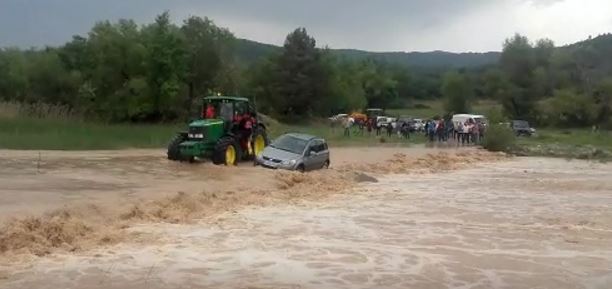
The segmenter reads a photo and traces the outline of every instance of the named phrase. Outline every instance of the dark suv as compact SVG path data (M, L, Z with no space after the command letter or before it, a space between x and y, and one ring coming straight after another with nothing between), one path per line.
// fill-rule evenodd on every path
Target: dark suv
M529 137L535 134L536 130L533 128L531 128L528 122L524 120L513 120L511 123L511 127L514 132L517 136L525 136Z

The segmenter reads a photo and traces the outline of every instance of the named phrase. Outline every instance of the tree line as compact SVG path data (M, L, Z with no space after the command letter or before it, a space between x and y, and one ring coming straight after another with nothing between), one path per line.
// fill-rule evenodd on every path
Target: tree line
M608 34L564 47L556 47L551 40L543 39L532 42L526 37L517 34L505 41L499 64L462 73L452 72L446 74L443 81L443 93L445 97L448 111L469 111L472 100L486 98L495 100L502 104L504 114L510 119L524 119L543 125L562 127L581 127L597 125L612 128L612 120L610 116L612 109L612 58L612 35Z
M416 100L443 99L448 113L471 112L471 103L481 99L492 99L501 103L506 116L555 126L584 126L610 123L612 84L612 60L607 60L612 51L612 36L605 35L570 46L557 48L551 40L539 40L532 44L525 36L517 35L505 41L499 64L464 69L411 67L374 59L356 59L339 55L326 48L320 48L303 27L289 33L280 51L253 63L240 62L238 53L248 53L229 30L216 26L209 18L189 17L180 25L172 24L168 12L157 16L153 23L141 26L130 20L98 22L86 36L76 36L62 46L33 49L0 48L0 100L30 103L38 102L63 105L96 119L117 122L152 122L185 120L197 112L201 96L216 94L247 96L254 100L261 111L288 121L295 121L371 107L391 108L411 106Z

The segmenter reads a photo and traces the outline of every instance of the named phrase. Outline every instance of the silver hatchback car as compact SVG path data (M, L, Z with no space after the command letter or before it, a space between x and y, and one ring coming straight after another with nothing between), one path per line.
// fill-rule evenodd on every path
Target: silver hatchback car
M272 169L279 169L305 171L320 169L329 167L330 163L330 155L328 146L326 140L311 135L294 133L289 133L279 137L270 144L256 159L255 164Z

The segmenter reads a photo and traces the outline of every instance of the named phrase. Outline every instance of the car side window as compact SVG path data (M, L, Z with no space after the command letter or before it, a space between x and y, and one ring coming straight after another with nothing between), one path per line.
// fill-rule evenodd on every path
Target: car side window
M316 153L322 152L326 150L326 146L324 142L321 140L315 140L313 141L312 150L316 152L318 152Z
M318 147L318 142L315 140L311 142L311 151L315 152L319 152Z

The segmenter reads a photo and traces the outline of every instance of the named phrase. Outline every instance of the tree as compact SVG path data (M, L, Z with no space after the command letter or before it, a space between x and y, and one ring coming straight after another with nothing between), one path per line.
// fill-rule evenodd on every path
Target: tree
M315 113L313 110L314 104L322 100L329 93L328 80L329 75L327 75L321 62L321 53L316 47L316 43L315 39L309 36L305 28L298 28L287 36L286 40L283 47L283 52L277 59L277 79L274 100L277 104L278 112L282 115L290 118L307 116Z
M367 106L367 100L363 89L361 73L359 65L354 62L344 61L340 61L330 53L324 53L324 63L329 73L330 92L325 102L321 102L317 111L323 114L328 114L345 112L358 111Z
M393 77L390 70L385 66L380 63L370 60L362 63L361 71L363 71L361 76L366 99L369 107L386 108L390 106L397 101L398 97L397 88L397 83Z
M534 86L533 79L534 70L536 66L536 60L533 48L529 41L526 37L516 34L515 36L505 41L502 54L500 60L500 66L505 73L512 84L510 88L502 96L502 101L506 114L513 118L522 118L530 120L534 118L533 113L535 107L536 99L533 89Z
M596 107L595 116L595 122L598 124L610 124L612 111L612 77L599 83L594 93L594 103Z
M28 79L26 69L27 59L22 52L16 49L0 49L0 99L18 101L25 101L28 88Z
M481 77L480 81L481 85L480 84L481 89L482 97L491 99L500 100L507 92L510 88L511 83L509 81L507 77L501 70L497 68L493 68L486 71Z
M592 124L596 117L596 106L592 99L583 94L570 90L559 90L555 92L553 97L546 100L542 103L541 111L546 120L550 124L559 126L574 127L587 126Z
M554 42L549 39L541 39L536 42L536 44L534 48L534 52L535 62L537 66L545 67L545 68L549 67L551 58L554 52L555 46Z
M470 113L470 103L473 97L474 93L473 89L465 76L456 72L450 72L445 75L441 89L442 93L445 98L445 108L448 113Z
M181 30L186 48L186 66L185 81L188 87L188 93L185 102L185 108L187 112L194 106L194 99L198 96L204 96L212 92L219 87L219 83L226 81L231 81L231 70L223 70L230 66L232 61L231 56L231 49L234 36L226 29L218 28L209 18L191 17L185 20ZM224 72L224 77L229 77L229 79L218 76Z
M152 101L148 85L142 85L145 81L147 72L146 60L148 52L139 28L137 24L130 20L121 20L117 23L113 24L107 21L98 23L90 31L88 39L74 38L73 41L61 48L61 55L66 67L79 72L82 76L83 80L80 86L76 104L90 113L112 121L141 120L152 112Z
M148 83L152 97L151 108L150 112L144 118L151 121L155 120L174 119L179 116L177 112L181 102L179 98L186 69L185 64L186 54L183 39L179 33L179 29L170 23L169 13L165 12L157 17L155 21L152 25L148 26L145 32L147 35L146 45L148 49Z

